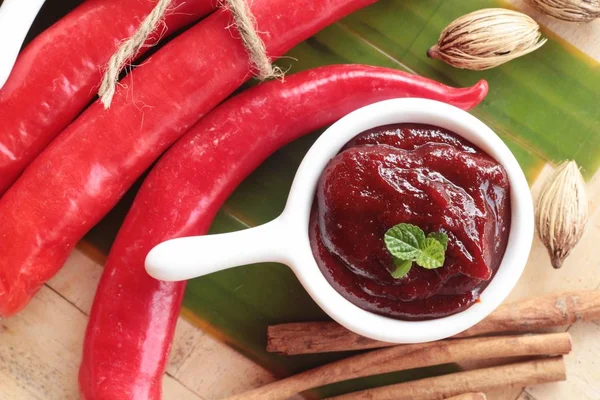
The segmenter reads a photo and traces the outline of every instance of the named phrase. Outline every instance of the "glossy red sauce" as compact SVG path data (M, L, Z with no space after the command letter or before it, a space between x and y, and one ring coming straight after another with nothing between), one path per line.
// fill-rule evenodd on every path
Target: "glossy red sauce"
M506 247L510 224L509 182L504 168L489 156L452 132L437 127L417 124L400 124L376 128L358 135L328 164L320 179L310 222L311 243L316 260L329 283L348 300L365 310L399 319L420 320L446 316L464 310L478 300L479 294L493 276L500 263ZM426 232L442 231L448 235L449 241L444 265L439 269L428 270L414 265L405 277L395 280L389 272L393 267L392 258L383 241L385 232L398 223L410 223L418 226Z

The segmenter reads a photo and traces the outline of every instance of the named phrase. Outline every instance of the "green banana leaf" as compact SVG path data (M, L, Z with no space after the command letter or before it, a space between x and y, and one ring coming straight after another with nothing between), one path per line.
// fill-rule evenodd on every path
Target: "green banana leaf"
M470 85L483 78L489 82L490 92L486 100L472 112L496 131L513 151L531 183L546 162L555 162L568 158L575 159L588 177L597 170L600 162L600 124L596 123L600 101L600 70L598 64L550 33L543 31L550 40L540 50L497 68L482 72L459 70L425 57L426 50L437 41L440 32L449 22L466 13L486 7L511 7L499 0L382 0L328 28L295 48L279 64L291 73L321 65L340 63L360 63L385 66L417 73L454 86ZM223 341L282 376L349 355L340 354L288 357L266 353L266 329L269 324L328 319L303 289L293 274L286 266L275 264L261 264L240 267L193 280L189 283L185 298L186 313L216 329ZM276 217L283 209L296 168L320 132L316 132L278 151L243 183L222 208L212 227L212 233L228 232L262 224ZM356 380L325 388L317 396L331 395L357 389L454 371L458 367L450 365ZM137 187L84 239L106 253L133 198ZM79 1L73 0L59 8L66 10ZM47 26L48 21L38 21L37 30ZM60 14L54 7L54 17Z

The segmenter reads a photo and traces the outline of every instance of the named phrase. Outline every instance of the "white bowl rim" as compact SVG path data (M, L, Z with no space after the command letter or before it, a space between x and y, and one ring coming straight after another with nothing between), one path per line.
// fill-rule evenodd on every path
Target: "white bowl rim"
M289 229L285 229L293 238L292 245L280 261L287 263L293 270L304 287L321 308L336 321L357 334L380 341L395 343L417 343L437 340L453 336L473 326L486 317L504 301L518 281L527 262L533 238L533 207L530 190L525 175L513 154L500 138L485 124L467 112L453 106L433 100L417 98L403 98L382 101L358 109L345 116L328 128L306 154L296 174L285 211L280 218ZM330 159L334 157L349 140L368 129L398 123L422 123L445 128L468 140L495 159L505 168L511 187L511 224L507 248L496 274L480 295L480 301L463 311L446 317L422 321L406 321L383 316L361 309L346 299L329 284L319 268L313 256L308 235L308 222L318 179Z

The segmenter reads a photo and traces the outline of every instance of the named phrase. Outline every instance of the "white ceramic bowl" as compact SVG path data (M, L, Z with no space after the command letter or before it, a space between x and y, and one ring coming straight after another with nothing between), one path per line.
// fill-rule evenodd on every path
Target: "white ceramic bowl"
M533 238L533 207L529 187L520 166L509 149L489 127L468 113L450 105L426 99L406 98L383 101L361 108L345 116L326 130L307 153L296 174L284 212L277 219L262 226L232 233L176 239L161 243L151 251L146 260L146 269L151 276L164 280L180 280L192 278L235 266L267 261L284 263L291 267L306 290L325 312L343 326L363 336L382 341L396 343L414 343L431 341L450 337L478 323L502 303L517 282L527 261ZM351 303L331 287L321 272L313 256L308 235L309 218L318 180L329 160L335 156L348 141L363 131L376 127L397 123L422 123L443 127L463 137L483 150L503 165L509 177L511 188L511 226L507 247L498 271L480 296L480 301L460 313L445 317L426 321L403 321L368 312Z

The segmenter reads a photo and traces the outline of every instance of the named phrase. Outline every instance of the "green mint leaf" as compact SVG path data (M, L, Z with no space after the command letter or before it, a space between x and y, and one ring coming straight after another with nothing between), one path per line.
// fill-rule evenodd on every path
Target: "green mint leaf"
M394 263L394 267L390 272L393 278L398 279L406 276L412 267L414 261L419 266L426 269L433 269L443 267L445 260L445 254L448 244L448 235L442 232L435 232L429 233L426 238L424 231L412 224L401 223L389 229L385 234L384 241L388 250L392 255Z
M426 239L423 231L417 226L409 224L401 223L389 229L384 236L384 241L389 252L396 258L407 261L412 261L421 253L421 249Z
M426 269L433 269L438 268L443 266L445 259L445 250L444 246L441 242L434 238L430 237L425 240L421 249L421 251L417 256L415 260L418 265Z
M391 271L390 272L393 278L398 279L403 277L407 275L411 268L413 263L413 261L407 260L401 260L397 258L394 258L395 269Z
M442 232L432 232L427 235L427 238L432 238L436 240L441 243L444 247L444 250L447 250L448 242L449 239L447 234Z

